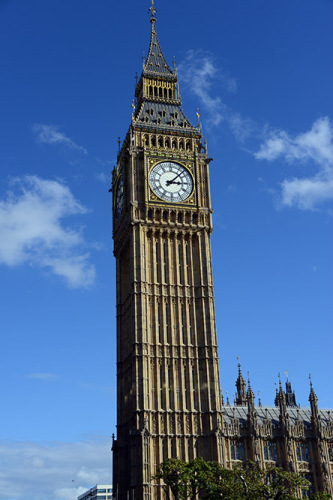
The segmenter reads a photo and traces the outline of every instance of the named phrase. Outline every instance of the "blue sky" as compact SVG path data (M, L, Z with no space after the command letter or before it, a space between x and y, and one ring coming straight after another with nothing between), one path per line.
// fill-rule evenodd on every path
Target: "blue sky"
M150 31L147 1L89 1L0 0L1 91L0 96L0 229L1 357L0 500L70 500L95 482L110 482L110 436L115 430L115 262L112 254L110 172L115 164L118 135L123 139L130 123L135 73L141 74L143 50L147 53ZM198 107L210 154L214 230L212 237L213 263L222 390L232 399L239 355L245 377L249 371L253 390L265 405L272 405L279 371L284 382L286 369L301 406L308 406L309 372L321 407L333 407L331 378L332 322L333 112L332 27L333 3L329 0L273 0L195 1L158 0L157 29L162 48L170 64L176 56L184 112L194 124Z

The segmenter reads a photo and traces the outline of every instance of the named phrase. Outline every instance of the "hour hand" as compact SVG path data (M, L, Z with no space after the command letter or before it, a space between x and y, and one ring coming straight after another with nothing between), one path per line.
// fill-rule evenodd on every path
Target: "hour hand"
M167 180L166 183L167 187L168 186L171 184L175 184L179 185L182 183L179 181L171 180Z

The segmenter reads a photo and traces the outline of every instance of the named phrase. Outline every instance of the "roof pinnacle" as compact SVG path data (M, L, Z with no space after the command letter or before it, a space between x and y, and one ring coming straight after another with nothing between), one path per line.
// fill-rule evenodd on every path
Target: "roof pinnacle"
M242 364L238 363L238 377L236 381L237 395L236 404L240 406L242 406L246 405L246 384L241 371L241 365ZM238 356L237 359L239 360Z

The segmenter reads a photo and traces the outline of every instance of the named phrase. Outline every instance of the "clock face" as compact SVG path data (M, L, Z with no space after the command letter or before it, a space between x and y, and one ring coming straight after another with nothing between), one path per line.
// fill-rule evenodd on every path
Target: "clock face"
M181 165L170 161L165 161L155 165L150 172L149 177L149 183L154 193L161 199L171 203L184 201L191 195L193 188L193 180L189 171Z
M117 185L116 189L115 204L115 215L116 219L119 219L123 206L124 202L124 179L123 174L120 174Z

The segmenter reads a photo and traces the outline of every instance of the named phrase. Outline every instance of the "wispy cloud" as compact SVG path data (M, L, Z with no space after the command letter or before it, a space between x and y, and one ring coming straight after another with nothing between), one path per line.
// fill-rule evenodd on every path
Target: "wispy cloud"
M50 373L32 373L28 375L28 378L44 381L52 381L58 379L59 377L58 375Z
M110 177L110 175L108 175L103 171L100 172L96 174L96 178L99 182L104 183L111 182Z
M0 441L0 460L1 464L0 483L0 500L8 500L9 496L16 500L46 500L73 500L96 483L110 484L111 480L110 437L105 437L72 443L54 442L42 444L26 442Z
M84 215L88 210L76 200L68 186L59 181L43 179L36 176L26 176L12 180L12 189L0 203L0 231L2 236L0 240L0 263L14 267L25 263L42 268L48 268L53 274L63 277L70 288L87 287L93 284L95 277L95 268L90 262L89 252L82 252L88 246L83 236L81 228L72 226L65 226L63 221L66 217L76 215Z
M222 90L236 92L237 88L236 80L222 70L216 62L212 54L207 52L190 50L179 66L180 79L189 91L193 93L199 100L208 119L208 123L213 126L220 126L222 122L228 127L238 141L243 144L250 139L266 138L254 155L256 159L269 161L282 160L293 165L297 163L303 166L310 164L316 173L284 179L280 184L279 205L284 206L296 207L302 209L317 209L319 205L333 199L333 128L329 118L325 117L316 120L309 131L292 136L283 130L267 132L267 126L261 127L253 120L244 116L239 112L234 110L223 102L220 96Z
M271 132L269 136L254 155L256 159L271 161L281 159L286 161L290 164L300 163L305 166L309 164L316 167L317 172L314 175L302 177L293 177L290 179L286 179L281 182L281 204L287 206L293 206L303 209L308 209L312 210L318 207L320 204L333 199L333 127L328 117L322 117L314 122L310 130L306 132L293 136L282 130Z
M252 133L255 127L254 123L251 119L242 117L240 113L233 110L223 102L219 94L222 91L234 93L237 92L237 81L226 71L219 66L211 53L199 50L190 50L183 61L179 65L178 69L181 82L197 97L207 117L209 125L218 126L224 121L228 127L238 140L243 141Z
M57 126L52 125L40 124L34 124L33 129L34 135L35 133L35 138L38 143L53 144L62 145L70 149L78 150L87 155L87 150L83 147L77 144L64 133L59 131Z
M208 113L210 121L217 126L224 118L224 112L225 106L219 96L213 96L212 89L218 78L224 76L215 64L211 55L207 52L190 50L183 61L179 65L178 69L181 80L200 101ZM236 88L236 83L231 78L229 82L229 87ZM228 80L225 76L224 80L228 88Z

